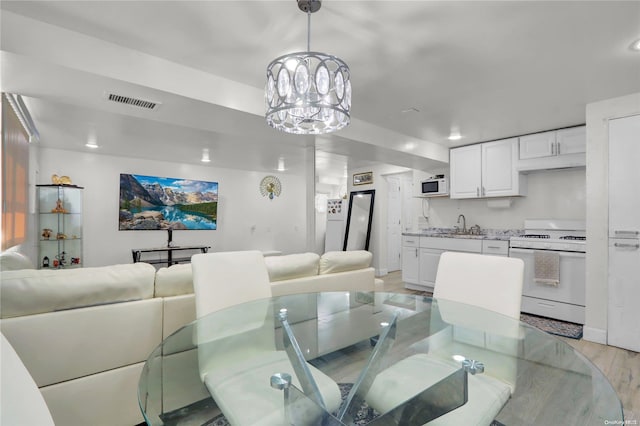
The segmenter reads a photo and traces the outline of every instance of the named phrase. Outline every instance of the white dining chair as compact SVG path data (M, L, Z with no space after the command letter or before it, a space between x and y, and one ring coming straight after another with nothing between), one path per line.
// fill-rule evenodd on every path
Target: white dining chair
M454 252L445 252L441 255L438 267L433 295L436 300L445 299L476 306L518 319L520 318L524 267L523 260L516 258L484 255L472 253Z
M285 425L284 393L270 387L270 377L276 373L289 373L292 377L292 384L301 389L300 383L285 351L276 350L275 331L275 317L269 299L271 295L271 286L263 254L257 250L200 254L192 256L193 280L197 319L198 363L202 380L230 424L239 425ZM340 390L333 380L311 365L307 364L316 383L328 412L337 411L341 402ZM253 302L247 310L229 310L228 314L219 316L216 322L207 322L206 315L246 302Z
M383 413L408 400L460 368L460 361L452 359L452 354L460 354L466 358L482 362L486 368L483 374L468 375L468 401L460 407L428 423L430 425L490 425L515 389L520 335L518 322L520 311L524 271L523 260L513 258L454 252L446 252L441 255L433 295L436 300L432 311L431 324L432 336L411 346L417 353L392 365L378 375L366 398L370 406Z
M0 336L0 425L26 425L53 426L54 423L46 402L32 377L10 343L1 333Z

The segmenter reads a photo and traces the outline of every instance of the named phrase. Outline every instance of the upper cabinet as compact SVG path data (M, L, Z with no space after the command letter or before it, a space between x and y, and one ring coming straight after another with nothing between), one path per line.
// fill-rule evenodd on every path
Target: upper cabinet
M517 168L520 171L527 171L585 166L586 162L586 126L576 127L545 132L519 137L519 157Z
M508 139L456 148L450 150L450 178L451 184L450 197L455 199L514 196L526 195L526 178L519 175L516 165L518 158L518 138Z

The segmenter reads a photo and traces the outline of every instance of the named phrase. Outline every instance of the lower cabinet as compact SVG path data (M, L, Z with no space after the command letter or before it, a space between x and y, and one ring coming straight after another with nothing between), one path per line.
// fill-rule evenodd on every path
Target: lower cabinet
M403 236L403 271L402 275L405 288L422 291L433 291L440 257L443 252L450 251L478 253L482 253L482 239L457 238L429 237L424 236L418 237ZM407 268L405 271L405 264Z
M410 246L402 246L402 281L406 283L419 284L419 248Z
M440 257L442 253L447 250L424 248L420 248L420 263L419 267L420 275L420 279L419 283L422 287L426 287L432 291L435 285L435 280Z

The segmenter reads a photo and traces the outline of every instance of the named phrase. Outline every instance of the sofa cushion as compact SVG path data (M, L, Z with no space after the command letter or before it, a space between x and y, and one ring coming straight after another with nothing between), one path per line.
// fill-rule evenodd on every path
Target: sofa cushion
M353 251L333 251L327 252L320 257L319 268L319 275L325 274L349 271L366 268L370 266L372 259L372 253L364 250L357 250Z
M270 282L273 282L298 278L317 275L318 273L318 264L320 256L315 253L306 253L292 254L280 256L271 256L265 257L265 262L269 275Z
M34 269L34 265L28 257L21 253L14 247L13 247L1 253L0 254L0 271L10 271L26 269Z
M153 294L155 269L152 265L145 263L135 263L109 266L71 269L55 269L3 271L0 292L0 312L2 318L13 317L95 305L151 298Z
M167 267L160 268L156 273L155 280L155 297L164 297L191 294L195 291L193 289L192 268L190 263L188 264L178 264Z

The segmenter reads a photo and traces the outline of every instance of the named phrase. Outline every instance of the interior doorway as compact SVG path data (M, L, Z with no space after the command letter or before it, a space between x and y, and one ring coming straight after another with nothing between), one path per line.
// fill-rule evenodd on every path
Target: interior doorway
M386 176L387 186L387 272L401 271L402 261L401 257L402 235L403 230L411 228L411 224L407 222L410 216L409 213L412 183L412 175L410 171L406 173L396 174Z

